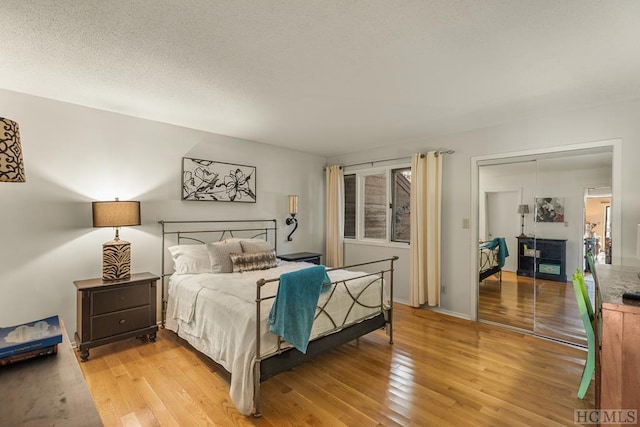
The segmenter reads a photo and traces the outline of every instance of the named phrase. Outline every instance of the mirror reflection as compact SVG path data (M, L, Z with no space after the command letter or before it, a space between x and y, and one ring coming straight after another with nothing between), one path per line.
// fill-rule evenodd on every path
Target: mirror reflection
M479 166L478 247L479 272L478 277L478 319L528 331L543 336L585 346L586 339L570 279L572 273L579 269L585 273L588 289L593 299L593 285L585 259L587 253L591 252L599 263L611 263L611 218L610 214L613 201L611 193L612 157L610 150L582 150L552 155L538 155Z

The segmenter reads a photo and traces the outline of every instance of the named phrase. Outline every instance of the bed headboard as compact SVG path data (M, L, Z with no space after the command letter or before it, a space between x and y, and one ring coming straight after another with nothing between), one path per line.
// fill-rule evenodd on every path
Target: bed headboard
M161 265L163 312L166 301L166 280L173 272L173 264L168 250L170 246L182 244L199 244L220 241L233 237L246 238L260 238L270 242L277 251L277 219L248 219L244 220L159 220L162 230Z

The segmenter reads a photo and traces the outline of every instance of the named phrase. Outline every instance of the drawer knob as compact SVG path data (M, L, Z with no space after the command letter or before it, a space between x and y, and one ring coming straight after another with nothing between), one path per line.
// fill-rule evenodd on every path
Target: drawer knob
M119 322L120 325L125 324L126 320L125 319L121 319Z

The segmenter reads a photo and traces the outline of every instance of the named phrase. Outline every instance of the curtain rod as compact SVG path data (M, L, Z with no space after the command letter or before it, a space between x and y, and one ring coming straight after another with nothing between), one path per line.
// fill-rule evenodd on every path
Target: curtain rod
M364 162L345 165L341 165L340 167L343 168L357 166L365 165L369 165L369 163L372 167L375 163L380 163L392 161L403 160L409 160L412 158L410 157L404 157L384 159L370 161ZM447 150L441 149L436 151L436 157L441 154L452 154L456 152L453 150ZM423 158L425 154L421 152L421 158Z

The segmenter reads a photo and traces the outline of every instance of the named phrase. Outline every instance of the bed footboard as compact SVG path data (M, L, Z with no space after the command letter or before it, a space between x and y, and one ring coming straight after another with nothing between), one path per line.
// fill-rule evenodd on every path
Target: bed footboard
M479 249L479 282L481 282L492 275L499 274L499 281L502 282L502 269L499 263L499 248L497 247L489 249L482 246L488 242L481 242Z
M303 363L326 351L330 350L369 333L375 330L385 328L389 337L389 343L393 344L393 292L394 262L399 258L395 256L391 258L353 265L341 268L341 270L378 264L383 265L388 262L388 266L375 273L370 273L344 280L332 282L332 294L324 304L318 306L316 312L316 318L321 315L326 315L325 308L332 296L337 286L344 286L352 299L352 307L357 304L376 310L363 318L347 322L347 317L342 321L330 320L333 325L333 329L310 341L305 354L292 347L284 346L285 342L279 336L277 350L268 354L263 354L260 347L261 337L261 322L256 322L256 359L254 367L254 417L261 417L260 382ZM375 306L365 305L359 299L364 290L355 293L349 292L348 281L362 279L370 276L371 280L367 287L378 281L382 282L379 301ZM261 290L264 285L279 279L258 281L256 288L256 318L260 318L262 302L276 297L261 297ZM385 301L384 283L388 283L388 300ZM327 269L328 272L339 269Z

